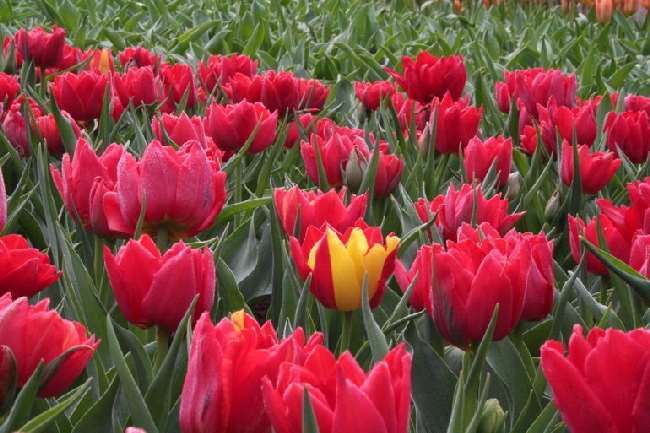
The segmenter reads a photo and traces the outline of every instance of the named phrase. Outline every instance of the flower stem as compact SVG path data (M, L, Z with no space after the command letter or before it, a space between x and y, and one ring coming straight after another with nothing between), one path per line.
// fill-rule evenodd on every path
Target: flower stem
M342 312L342 324L340 342L340 348L339 352L342 353L350 349L350 344L352 329L352 312Z
M162 364L167 354L169 346L169 333L161 327L157 327L156 334L156 345L157 349L155 359L155 368L158 369Z

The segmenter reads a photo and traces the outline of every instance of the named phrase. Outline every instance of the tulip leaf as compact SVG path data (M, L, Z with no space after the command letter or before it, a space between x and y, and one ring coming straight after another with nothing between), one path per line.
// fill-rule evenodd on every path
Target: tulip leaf
M558 422L559 414L555 406L554 402L550 401L535 420L530 426L526 433L544 433L552 431L548 428Z
M488 350L491 343L496 325L499 315L499 304L496 304L494 308L492 316L484 335L474 355L469 372L466 377L465 388L466 390L471 388L479 379L484 366Z
M498 342L494 342L490 345L487 356L487 360L488 364L498 377L506 386L510 400L508 406L515 417L521 412L530 392L532 378L529 376L524 362L522 356L531 356L527 353L521 354L509 338L507 338Z
M115 401L119 388L120 382L116 376L110 384L108 388L94 404L81 417L70 433L86 433L90 431L94 433L113 433L113 409Z
M62 143L65 150L71 157L73 155L76 146L77 138L74 133L74 131L69 120L63 116L59 108L54 99L52 99L50 106L55 119L56 124L60 134Z
M362 314L364 327L367 335L369 344L374 362L379 362L385 357L389 350L389 347L385 336L376 321L370 307L370 303L368 291L368 278L366 273L363 280L362 291Z
M22 388L13 404L11 409L0 428L0 433L12 433L29 418L39 389L42 374L45 364L41 361L27 382Z
M217 260L218 294L224 313L234 312L245 307L246 303L238 287L234 274L222 258L218 258Z
M306 386L304 389L303 408L303 412L302 417L303 421L302 430L303 433L320 433L319 427L316 418L312 405L311 400Z
M265 206L271 203L272 199L271 196L265 196L263 197L253 198L229 205L225 206L220 213L217 220L217 224L222 224L232 219L236 215L253 211L261 206Z

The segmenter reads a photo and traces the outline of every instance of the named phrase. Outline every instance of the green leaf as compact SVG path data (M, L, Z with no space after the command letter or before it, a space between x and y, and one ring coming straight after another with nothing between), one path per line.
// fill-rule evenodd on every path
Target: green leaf
M372 312L370 308L370 304L368 290L368 279L366 274L364 277L362 288L362 314L364 327L367 335L372 354L373 360L376 362L383 360L389 350L389 347L386 338L381 329L375 320Z
M90 388L90 378L85 383L77 388L65 398L44 412L33 418L17 430L23 433L36 433L41 431L53 422L70 407L84 397L84 394L88 392Z
M311 401L307 388L305 386L304 390L303 407L303 417L302 433L318 433L320 432L314 411L312 406Z
M94 433L113 433L113 408L119 387L120 383L119 379L115 377L108 388L92 407L83 414L70 433L86 433L91 431Z
M22 388L13 404L11 409L0 428L0 433L12 433L29 418L39 389L42 374L45 364L41 361L26 384Z

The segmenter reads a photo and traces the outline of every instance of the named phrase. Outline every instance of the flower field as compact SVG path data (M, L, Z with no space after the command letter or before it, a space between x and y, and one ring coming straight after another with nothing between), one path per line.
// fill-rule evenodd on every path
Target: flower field
M647 1L533 2L275 0L221 1L0 0L0 330L0 433L650 433L650 24Z

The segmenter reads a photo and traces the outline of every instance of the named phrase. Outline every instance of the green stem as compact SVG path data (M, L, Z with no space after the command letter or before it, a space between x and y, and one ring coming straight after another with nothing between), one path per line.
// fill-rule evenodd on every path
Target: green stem
M157 327L156 332L156 344L155 367L156 369L161 366L167 354L169 346L169 333L161 327Z
M157 233L156 242L159 249L161 253L162 253L166 252L169 246L169 235L166 229L162 228L160 228Z
M342 353L350 349L350 344L352 329L352 312L342 312L342 323L340 343L339 349L339 353Z

